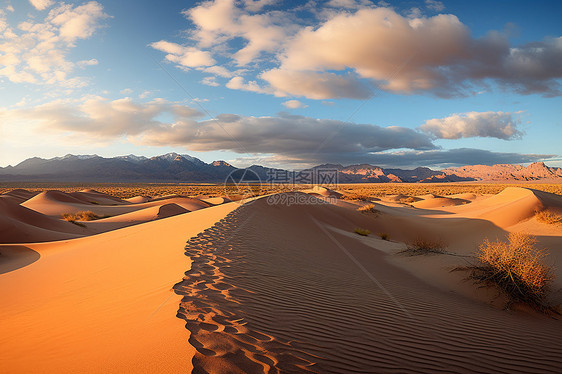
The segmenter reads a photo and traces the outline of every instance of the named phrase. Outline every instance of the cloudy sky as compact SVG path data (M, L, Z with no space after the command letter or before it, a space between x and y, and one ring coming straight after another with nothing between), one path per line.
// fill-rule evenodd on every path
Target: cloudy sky
M111 156L130 154L150 156L171 152L186 153L208 162L222 158L240 167L257 164L295 169L322 163L368 163L389 167L444 167L468 164L523 163L544 161L549 165L562 167L562 27L559 20L562 3L551 1L417 1L321 0L300 1L262 0L161 1L137 0L108 1L0 0L0 166L14 165L29 157L55 157L69 153Z

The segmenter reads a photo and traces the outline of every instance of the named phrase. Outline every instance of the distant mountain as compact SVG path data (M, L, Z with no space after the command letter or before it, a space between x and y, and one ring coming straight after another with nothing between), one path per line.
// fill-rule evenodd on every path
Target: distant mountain
M467 178L473 178L474 180L493 181L525 181L548 180L562 180L562 168L550 167L546 166L543 162L537 162L525 167L520 165L500 164L491 166L481 165L464 166L457 168L446 169L441 172L448 176L455 176Z
M15 166L0 168L0 181L122 182L223 182L230 176L236 180L288 183L295 181L300 184L318 180L307 177L328 171L337 177L338 183L427 183L473 181L492 181L496 182L529 181L562 182L562 168L549 167L540 162L525 167L518 165L496 165L492 166L478 165L466 166L436 171L421 166L413 170L387 169L367 164L344 166L340 164L324 164L300 172L296 172L253 165L246 169L239 169L224 161L215 161L209 164L189 155L173 153L149 157L130 155L106 158L95 155L68 155L47 159L35 157L26 160Z

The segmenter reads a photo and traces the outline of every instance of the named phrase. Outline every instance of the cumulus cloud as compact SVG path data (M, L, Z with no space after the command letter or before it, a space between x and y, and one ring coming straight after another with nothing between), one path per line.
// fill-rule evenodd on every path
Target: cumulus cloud
M350 75L338 75L334 73L319 73L308 71L299 71L279 69L272 69L261 74L261 78L269 83L276 96L301 96L313 99L325 99L346 98L365 99L372 96L372 92L367 85Z
M261 87L256 81L245 82L244 78L238 76L232 78L226 85L226 87L231 89L247 91L259 93L271 93L273 92L269 89Z
M89 38L100 26L100 21L107 17L99 3L92 1L83 5L77 6L62 3L49 11L43 22L37 22L33 19L19 23L16 30L0 21L0 32L3 36L4 41L0 45L0 76L4 76L13 82L58 84L69 87L83 86L85 82L77 77L71 78L67 76L72 72L76 65L81 66L94 63L95 59L75 63L67 60L67 54L75 45L78 40ZM38 2L37 4L47 4Z
M491 137L505 140L520 139L524 133L518 129L520 121L513 113L499 112L467 112L469 113L456 114L440 119L429 119L419 128L423 131L439 139L454 139L476 137Z
M315 151L319 153L378 152L385 150L402 148L419 149L431 149L436 148L427 136L411 129L396 126L386 127L364 124L357 124L299 116L259 117L246 117L234 115L219 115L218 121L210 120L195 122L187 121L177 122L146 131L143 136L143 141L153 145L170 145L183 146L196 151L228 150L240 153L272 153L292 155Z
M83 98L77 103L66 101L54 101L31 108L18 109L0 112L0 118L7 122L24 119L36 123L45 131L55 131L79 133L88 133L94 137L109 138L107 139L123 136L139 135L151 129L156 129L165 125L156 118L164 114L170 115L178 122L200 116L198 111L189 107L161 99L156 99L147 103L138 103L129 98L110 100L97 96Z
M217 120L197 120L201 113L191 107L159 99L144 103L127 98L115 100L95 96L82 98L79 102L55 101L30 108L6 110L0 114L1 121L27 120L36 123L46 131L68 131L76 133L87 133L100 137L113 138L127 135L134 141L152 145L183 146L195 151L228 150L240 153L259 153L298 154L315 150L319 153L375 152L404 148L420 150L434 149L431 139L426 135L415 130L396 126L384 127L367 124L359 124L284 114L274 117L258 117L224 114L217 116ZM162 115L172 116L173 120L168 122L161 120Z
M29 0L32 5L38 10L44 10L47 8L48 8L54 4L53 0Z
M209 59L244 66L253 77L243 76L245 80L264 79L256 84L276 96L293 95L319 99L346 97L353 98L366 98L375 86L390 92L404 94L424 92L443 97L461 96L478 92L490 79L504 89L524 94L539 93L549 97L562 94L559 80L562 76L562 37L550 38L517 46L511 46L507 35L492 31L481 38L474 38L469 28L453 14L438 14L430 17L424 16L419 8L405 17L389 7L375 7L360 0L330 0L324 10L311 11L317 18L299 18L298 11L275 9L275 3L266 2L270 7L253 6L254 1L215 0L204 2L184 12L195 28L190 33L189 47L210 53ZM426 0L425 7L438 13L444 9L443 3L435 0ZM344 89L333 89L334 84ZM247 89L243 84L239 89Z
M213 66L216 62L208 51L203 51L193 47L187 47L174 43L173 43L162 40L161 41L149 44L151 47L161 51L167 53L165 57L167 60L173 62L182 67L187 68L191 68L205 66Z
M297 100L289 100L287 101L282 103L286 108L293 109L305 108L309 106Z
M247 43L232 55L233 60L239 65L244 65L248 64L265 52L273 52L277 50L287 34L287 25L281 14L275 12L259 14L253 14L237 6L235 0L218 0L214 1L206 1L199 5L184 12L196 28L192 36L202 48L224 46L226 42L235 38L243 38ZM271 1L245 1L245 5L253 12L261 9L263 5L271 4Z

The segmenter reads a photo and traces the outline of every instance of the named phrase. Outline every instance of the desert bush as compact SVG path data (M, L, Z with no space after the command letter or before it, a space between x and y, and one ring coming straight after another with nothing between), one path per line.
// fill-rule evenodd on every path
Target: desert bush
M547 308L545 300L547 292L554 278L552 270L541 262L546 255L545 250L536 249L536 237L520 233L509 233L507 242L498 241L492 242L487 239L480 245L477 257L480 261L480 265L472 267L470 278L478 282L496 286L509 298L510 302L523 302L543 310Z
M402 251L411 255L439 254L445 253L445 248L447 247L443 241L439 239L433 239L425 237L419 237L407 244L407 249Z
M367 214L376 214L380 213L380 211L376 209L374 204L368 204L358 208L357 211Z
M410 204L415 202L419 199L417 199L411 196L406 198L400 199L400 203L406 204Z
M350 193L348 194L343 194L341 197L342 200L353 200L366 201L370 201L370 197L362 194Z
M91 211L80 211L76 213L64 213L62 216L63 220L70 221L68 222L79 221L89 221L101 218L93 212Z
M562 216L559 215L548 210L542 210L535 215L536 218L539 222L547 224L555 224L562 223Z
M383 240L389 240L389 235L386 233L379 233L378 236Z
M370 230L362 228L355 228L355 233L356 233L363 236L367 236L371 233Z

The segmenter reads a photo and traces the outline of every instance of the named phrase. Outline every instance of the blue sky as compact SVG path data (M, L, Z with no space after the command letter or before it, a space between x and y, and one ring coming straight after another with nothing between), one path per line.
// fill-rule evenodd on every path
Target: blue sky
M255 163L296 169L322 163L368 163L389 167L427 166L437 168L467 164L522 163L545 161L548 165L560 166L562 49L562 32L557 16L562 12L562 3L547 1L527 2L429 1L373 2L365 0L287 1L258 0L168 1L0 1L0 166L14 165L29 157L54 157L69 153L108 156L131 154L150 156L170 152L187 153L208 162L221 158L241 167Z

